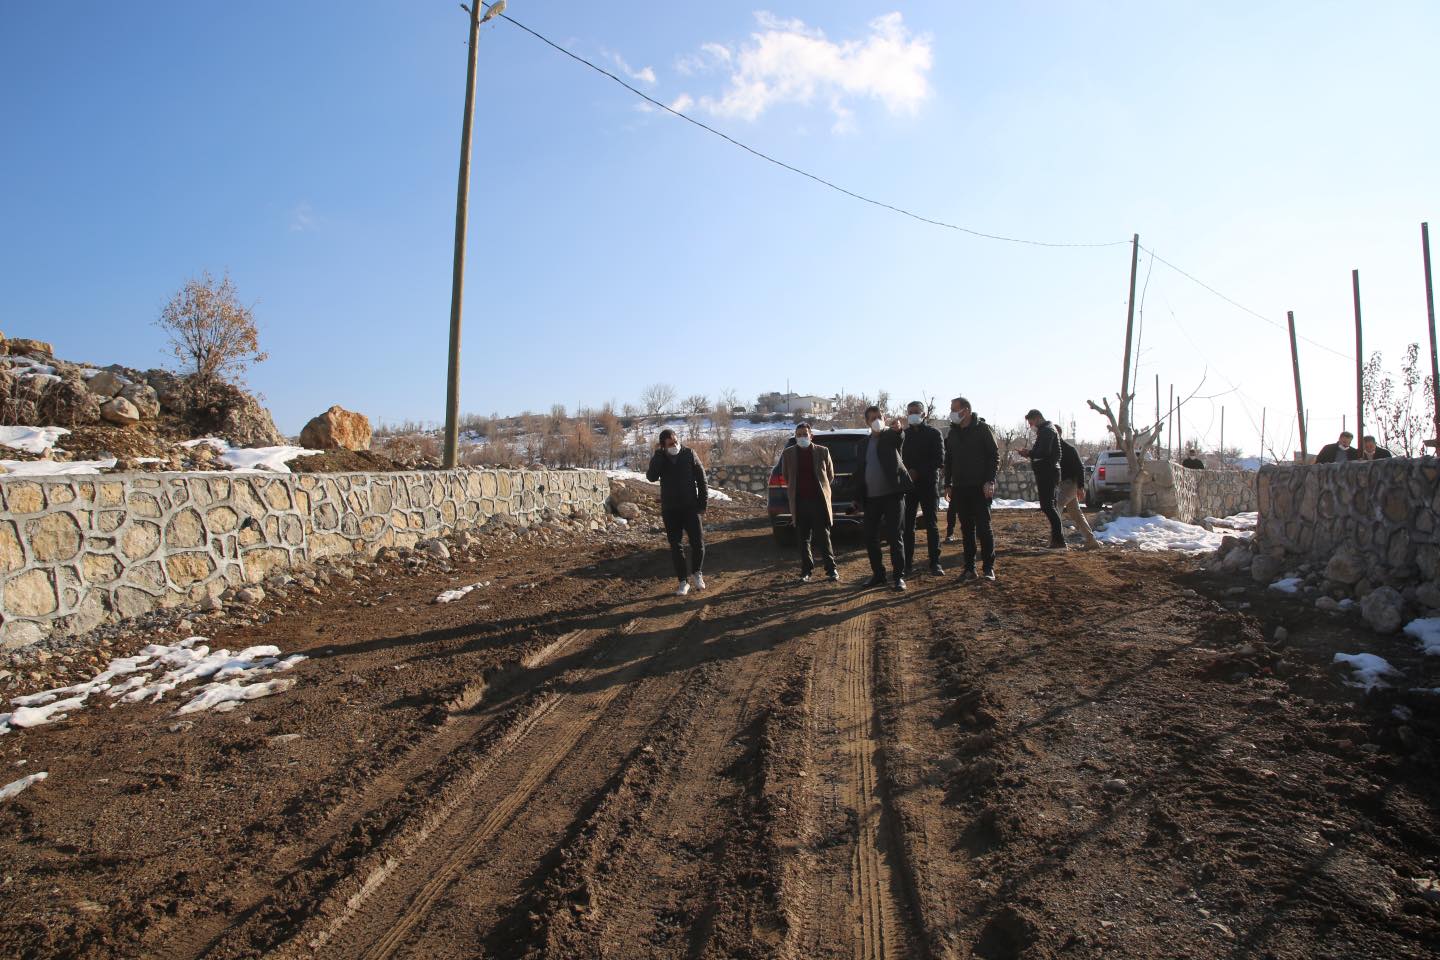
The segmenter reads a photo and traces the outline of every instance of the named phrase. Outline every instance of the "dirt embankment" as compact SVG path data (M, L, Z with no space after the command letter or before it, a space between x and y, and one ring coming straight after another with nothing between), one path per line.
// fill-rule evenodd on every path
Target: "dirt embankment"
M1363 699L1331 670L1330 655L1378 641L1343 619L1310 619L1255 590L1239 595L1174 560L1113 550L1060 556L1033 548L1042 528L1033 516L1003 518L999 583L920 577L907 594L857 590L867 565L854 544L842 544L843 585L795 584L795 557L779 552L754 508L715 507L708 592L676 599L658 536L641 520L633 542L505 542L437 567L335 580L278 607L267 623L216 624L212 642L231 648L270 643L307 655L292 691L178 725L173 702L81 711L68 721L0 737L5 768L51 775L0 808L6 908L0 916L0 953L19 956L276 957L1423 957L1439 942L1436 714L1428 695L1391 692ZM451 603L432 602L443 588L489 582ZM1277 623L1290 624L1283 647L1269 642Z

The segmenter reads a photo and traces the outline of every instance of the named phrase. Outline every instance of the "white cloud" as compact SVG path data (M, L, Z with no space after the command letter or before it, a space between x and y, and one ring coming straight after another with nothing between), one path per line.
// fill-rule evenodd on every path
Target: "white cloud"
M727 87L717 96L701 96L694 102L713 115L754 121L775 104L824 102L835 117L833 131L848 132L855 130L854 111L848 101L863 99L877 100L892 114L913 115L932 93L927 77L932 65L932 40L927 34L913 35L897 11L871 20L864 38L838 42L827 39L823 32L796 19L783 19L763 10L755 15L759 29L737 50L714 42L701 45L700 52L676 63L679 71L692 75L712 69L728 72Z
M290 232L306 232L316 228L316 221L312 207L308 202L301 202L292 210L289 228Z
M685 113L695 106L695 101L693 97L688 94L682 93L671 102L670 109L680 113Z
M649 65L637 70L631 67L628 63L620 54L607 51L607 55L625 76L634 81L653 87L658 80L654 71Z

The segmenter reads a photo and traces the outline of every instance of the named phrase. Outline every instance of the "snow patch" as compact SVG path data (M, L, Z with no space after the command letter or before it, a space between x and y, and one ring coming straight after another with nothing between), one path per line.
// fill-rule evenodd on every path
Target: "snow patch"
M1028 501L1021 499L994 498L991 502L992 509L1039 509L1041 504L1037 501Z
M1348 686L1361 687L1367 691L1380 687L1388 687L1389 683L1384 678L1388 676L1398 676L1399 672L1383 658L1369 653L1353 654L1335 653L1332 663L1349 665L1354 673L1354 679L1346 682Z
M181 446L191 448L205 443L217 452L219 460L235 471L267 471L289 473L288 463L298 457L316 455L325 452L291 445L250 448L235 448L222 438L209 437L182 442Z
M1404 633L1418 641L1424 653L1428 655L1440 655L1440 617L1415 619L1404 627Z
M1146 517L1118 517L1095 532L1097 540L1106 544L1134 543L1138 549L1149 552L1172 551L1194 554L1218 549L1224 536L1201 527L1159 516Z
M48 772L42 771L23 777L0 788L0 803L13 798L33 784L45 780L48 776Z
M1236 531L1254 531L1258 524L1258 512L1251 512L1240 513L1227 517L1205 517L1204 524L1208 527L1216 527Z
M606 471L607 477L626 481L645 483L658 488L658 483L651 483L644 473L631 470L617 469ZM708 486L708 498L717 501L733 501L731 497L723 491L713 486Z
M1303 579L1299 577L1289 577L1274 582L1269 585L1269 589L1289 594L1294 594L1298 593L1303 583Z
M436 603L450 603L461 599L473 591L490 585L490 581L484 581L444 591L437 596L434 601Z
M41 454L52 448L60 437L70 433L68 429L54 426L44 427L20 426L0 426L0 445L34 454Z
M96 474L114 467L117 461L113 458L99 460L62 462L49 460L29 461L0 460L0 472L6 475L23 476L82 475Z

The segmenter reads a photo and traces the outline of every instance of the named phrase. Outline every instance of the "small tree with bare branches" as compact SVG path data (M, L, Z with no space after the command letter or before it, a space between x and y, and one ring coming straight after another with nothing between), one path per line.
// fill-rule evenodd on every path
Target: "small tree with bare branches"
M663 413L674 402L676 395L676 390L672 385L665 383L656 383L645 388L640 397L640 401L647 413L653 416Z
M205 388L216 383L242 379L245 369L268 358L259 348L258 335L252 308L243 304L228 273L217 282L207 271L198 278L189 280L166 304L156 322L167 334L172 352L178 361L193 372L196 384Z

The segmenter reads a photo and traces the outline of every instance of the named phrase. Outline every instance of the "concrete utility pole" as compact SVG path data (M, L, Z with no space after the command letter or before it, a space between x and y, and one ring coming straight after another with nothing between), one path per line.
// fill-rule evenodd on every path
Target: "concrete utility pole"
M462 303L473 119L477 64L478 33L482 20L479 0L470 0L470 6L461 5L470 15L468 60L457 193L447 376L447 395L443 466L447 469L455 468L457 461L458 441L460 356ZM487 12L485 19L493 15Z
M1288 311L1287 315L1289 330L1297 414L1299 421L1299 434L1301 457L1302 464L1308 461L1306 424L1301 385L1300 372L1293 311Z
M1132 259L1127 310L1127 323L1126 340L1123 358L1122 387L1120 397L1119 426L1123 432L1133 419L1130 401L1133 395L1130 379L1131 361L1135 307L1135 296L1138 261L1138 233L1133 235L1132 246Z
M1357 418L1354 436L1357 445L1363 450L1363 412L1364 408L1363 379L1364 357L1363 359L1362 330L1359 280L1358 269L1353 269L1352 274L1352 286L1355 318L1357 397Z
M1432 391L1435 405L1434 414L1435 439L1440 440L1440 359L1437 359L1437 343L1434 300L1428 227L1428 221L1421 224L1423 265L1425 284L1432 373Z

